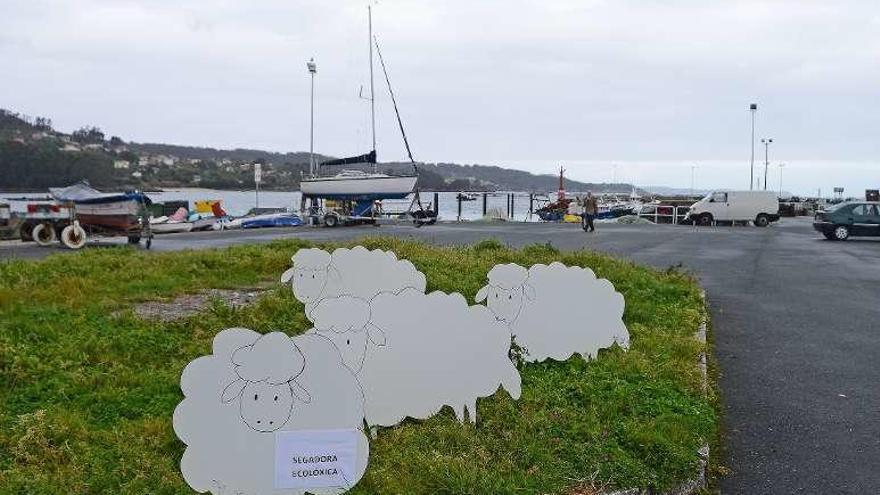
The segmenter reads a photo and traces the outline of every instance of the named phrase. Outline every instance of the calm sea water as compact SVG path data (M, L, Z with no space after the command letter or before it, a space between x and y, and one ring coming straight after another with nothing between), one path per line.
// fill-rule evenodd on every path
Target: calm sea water
M180 189L168 189L161 192L147 192L148 196L155 202L174 200L189 200L192 209L195 200L221 200L224 208L230 215L241 216L257 205L257 197L254 191L237 191L194 188L182 188ZM259 196L259 207L285 208L295 211L299 209L301 196L299 192L260 191ZM458 216L457 192L439 192L439 216L441 220L456 220ZM513 220L520 221L538 220L536 216L529 218L529 193L516 192L514 196L514 215ZM464 201L461 205L461 220L476 220L482 218L482 210L483 206L482 193L476 193L477 199L473 201ZM491 214L492 210L497 210L499 216L506 217L508 192L487 193L487 211ZM383 204L386 211L405 211L409 206L412 198L403 200L385 200ZM46 194L0 193L0 198L45 197ZM434 199L434 192L421 192L422 204L427 208ZM27 207L24 202L10 201L13 211L22 211Z

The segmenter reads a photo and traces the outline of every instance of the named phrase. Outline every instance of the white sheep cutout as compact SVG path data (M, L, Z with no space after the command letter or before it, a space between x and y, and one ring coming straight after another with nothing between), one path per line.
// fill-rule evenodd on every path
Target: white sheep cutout
M292 338L277 332L264 335L242 328L230 328L219 333L213 341L213 354L195 359L183 371L180 384L185 397L174 411L173 424L175 433L187 446L181 461L181 470L185 481L198 492L249 494L298 495L306 493L306 489L280 489L275 487L275 447L276 435L292 431L354 430L358 432L356 470L351 473L339 473L339 486L307 489L308 493L320 495L342 493L356 484L365 473L369 451L368 441L362 430L364 414L363 394L355 376L343 363L333 343L319 335L303 335Z
M311 319L311 312L321 300L342 295L349 295L367 300L382 292L397 292L406 288L411 288L421 292L425 292L426 280L424 274L418 271L410 261L397 258L396 253L379 250L368 250L360 245L353 248L338 248L331 253L317 248L300 249L292 258L293 267L284 272L281 278L282 283L291 283L294 296L306 306L306 316Z
M623 321L624 299L607 279L597 279L592 269L577 267L569 267L557 261L549 265L537 264L528 269L516 264L495 265L488 273L488 284L480 289L475 298L477 302L485 301L498 320L507 324L518 345L526 349L526 361L539 362L548 359L565 360L577 353L588 359L596 357L600 349L610 347L616 343L626 350L629 346L629 333Z
M331 340L339 350L344 364L355 373L361 373L368 345L384 347L387 341L384 331L371 323L371 306L369 301L351 296L345 295L321 300L313 310L312 315L315 325L314 331Z
M339 298L323 300L314 310L315 328L309 331L326 336L336 344L348 366L356 371L364 393L367 423L371 426L394 426L407 417L426 419L436 414L445 404L452 407L458 420L477 422L476 399L494 394L501 385L515 400L521 396L521 377L508 356L511 334L506 326L498 322L484 306L469 306L462 294L435 292L425 294L415 289L405 289L397 293L380 293L370 301L344 296Z

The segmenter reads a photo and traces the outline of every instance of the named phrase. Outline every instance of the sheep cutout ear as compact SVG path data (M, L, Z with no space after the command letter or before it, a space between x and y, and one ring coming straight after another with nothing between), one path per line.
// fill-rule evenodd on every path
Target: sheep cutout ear
M311 394L300 385L298 384L296 380L291 380L289 383L292 395L304 403L307 404L311 403L312 399Z
M372 324L368 324L366 328L368 333L368 337L369 341L375 345L380 347L384 347L387 342L387 338L384 331L380 328Z
M239 378L228 385L224 389L221 396L222 403L229 403L240 397L247 383L246 381Z
M478 292L475 297L475 302L479 303L487 299L488 295L489 286L487 285L481 288Z
M295 270L294 268L290 268L284 272L281 277L281 282L286 284L290 282L294 275Z
M369 457L369 441L364 431L364 398L357 377L342 363L337 350L329 340L319 335L302 335L290 337L278 332L262 335L251 330L238 328L221 331L213 341L213 354L195 358L183 371L180 384L184 397L175 410L173 417L173 431L185 445L180 466L183 479L195 492L205 493L222 487L223 493L342 494L357 484L366 470ZM333 474L294 478L293 457L311 455L316 448L334 455L334 460L325 464ZM301 372L274 383L275 376L262 374L261 365L270 364L266 369L283 368L276 375L299 371L302 358L286 353L274 354L275 350L285 347L284 338L302 353L306 364ZM243 368L237 372L231 356L236 351ZM260 346L264 340L272 346Z

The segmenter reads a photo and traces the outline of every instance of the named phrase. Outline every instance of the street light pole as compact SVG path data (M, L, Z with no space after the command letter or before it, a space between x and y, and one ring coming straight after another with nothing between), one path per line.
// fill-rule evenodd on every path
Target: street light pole
M313 57L309 62L307 62L307 67L310 73L311 77L310 120L310 177L315 175L314 144L314 79L316 72L316 64Z
M754 165L755 131L755 119L757 108L757 104L755 103L750 104L751 120L751 149L750 172L750 190L754 189Z
M773 142L773 138L765 138L767 139L762 138L761 141L765 147L765 165L764 186L764 190L767 190L767 178L769 167L769 161L768 157L769 149L769 145Z
M786 165L784 163L780 163L779 166L779 196L781 199L782 195L782 179L783 169Z

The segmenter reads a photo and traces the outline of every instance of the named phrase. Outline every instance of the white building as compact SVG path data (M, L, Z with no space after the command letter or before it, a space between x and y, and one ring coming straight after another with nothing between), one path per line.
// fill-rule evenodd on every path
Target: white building
M130 162L126 160L115 160L114 163L114 169L129 169L130 167Z

